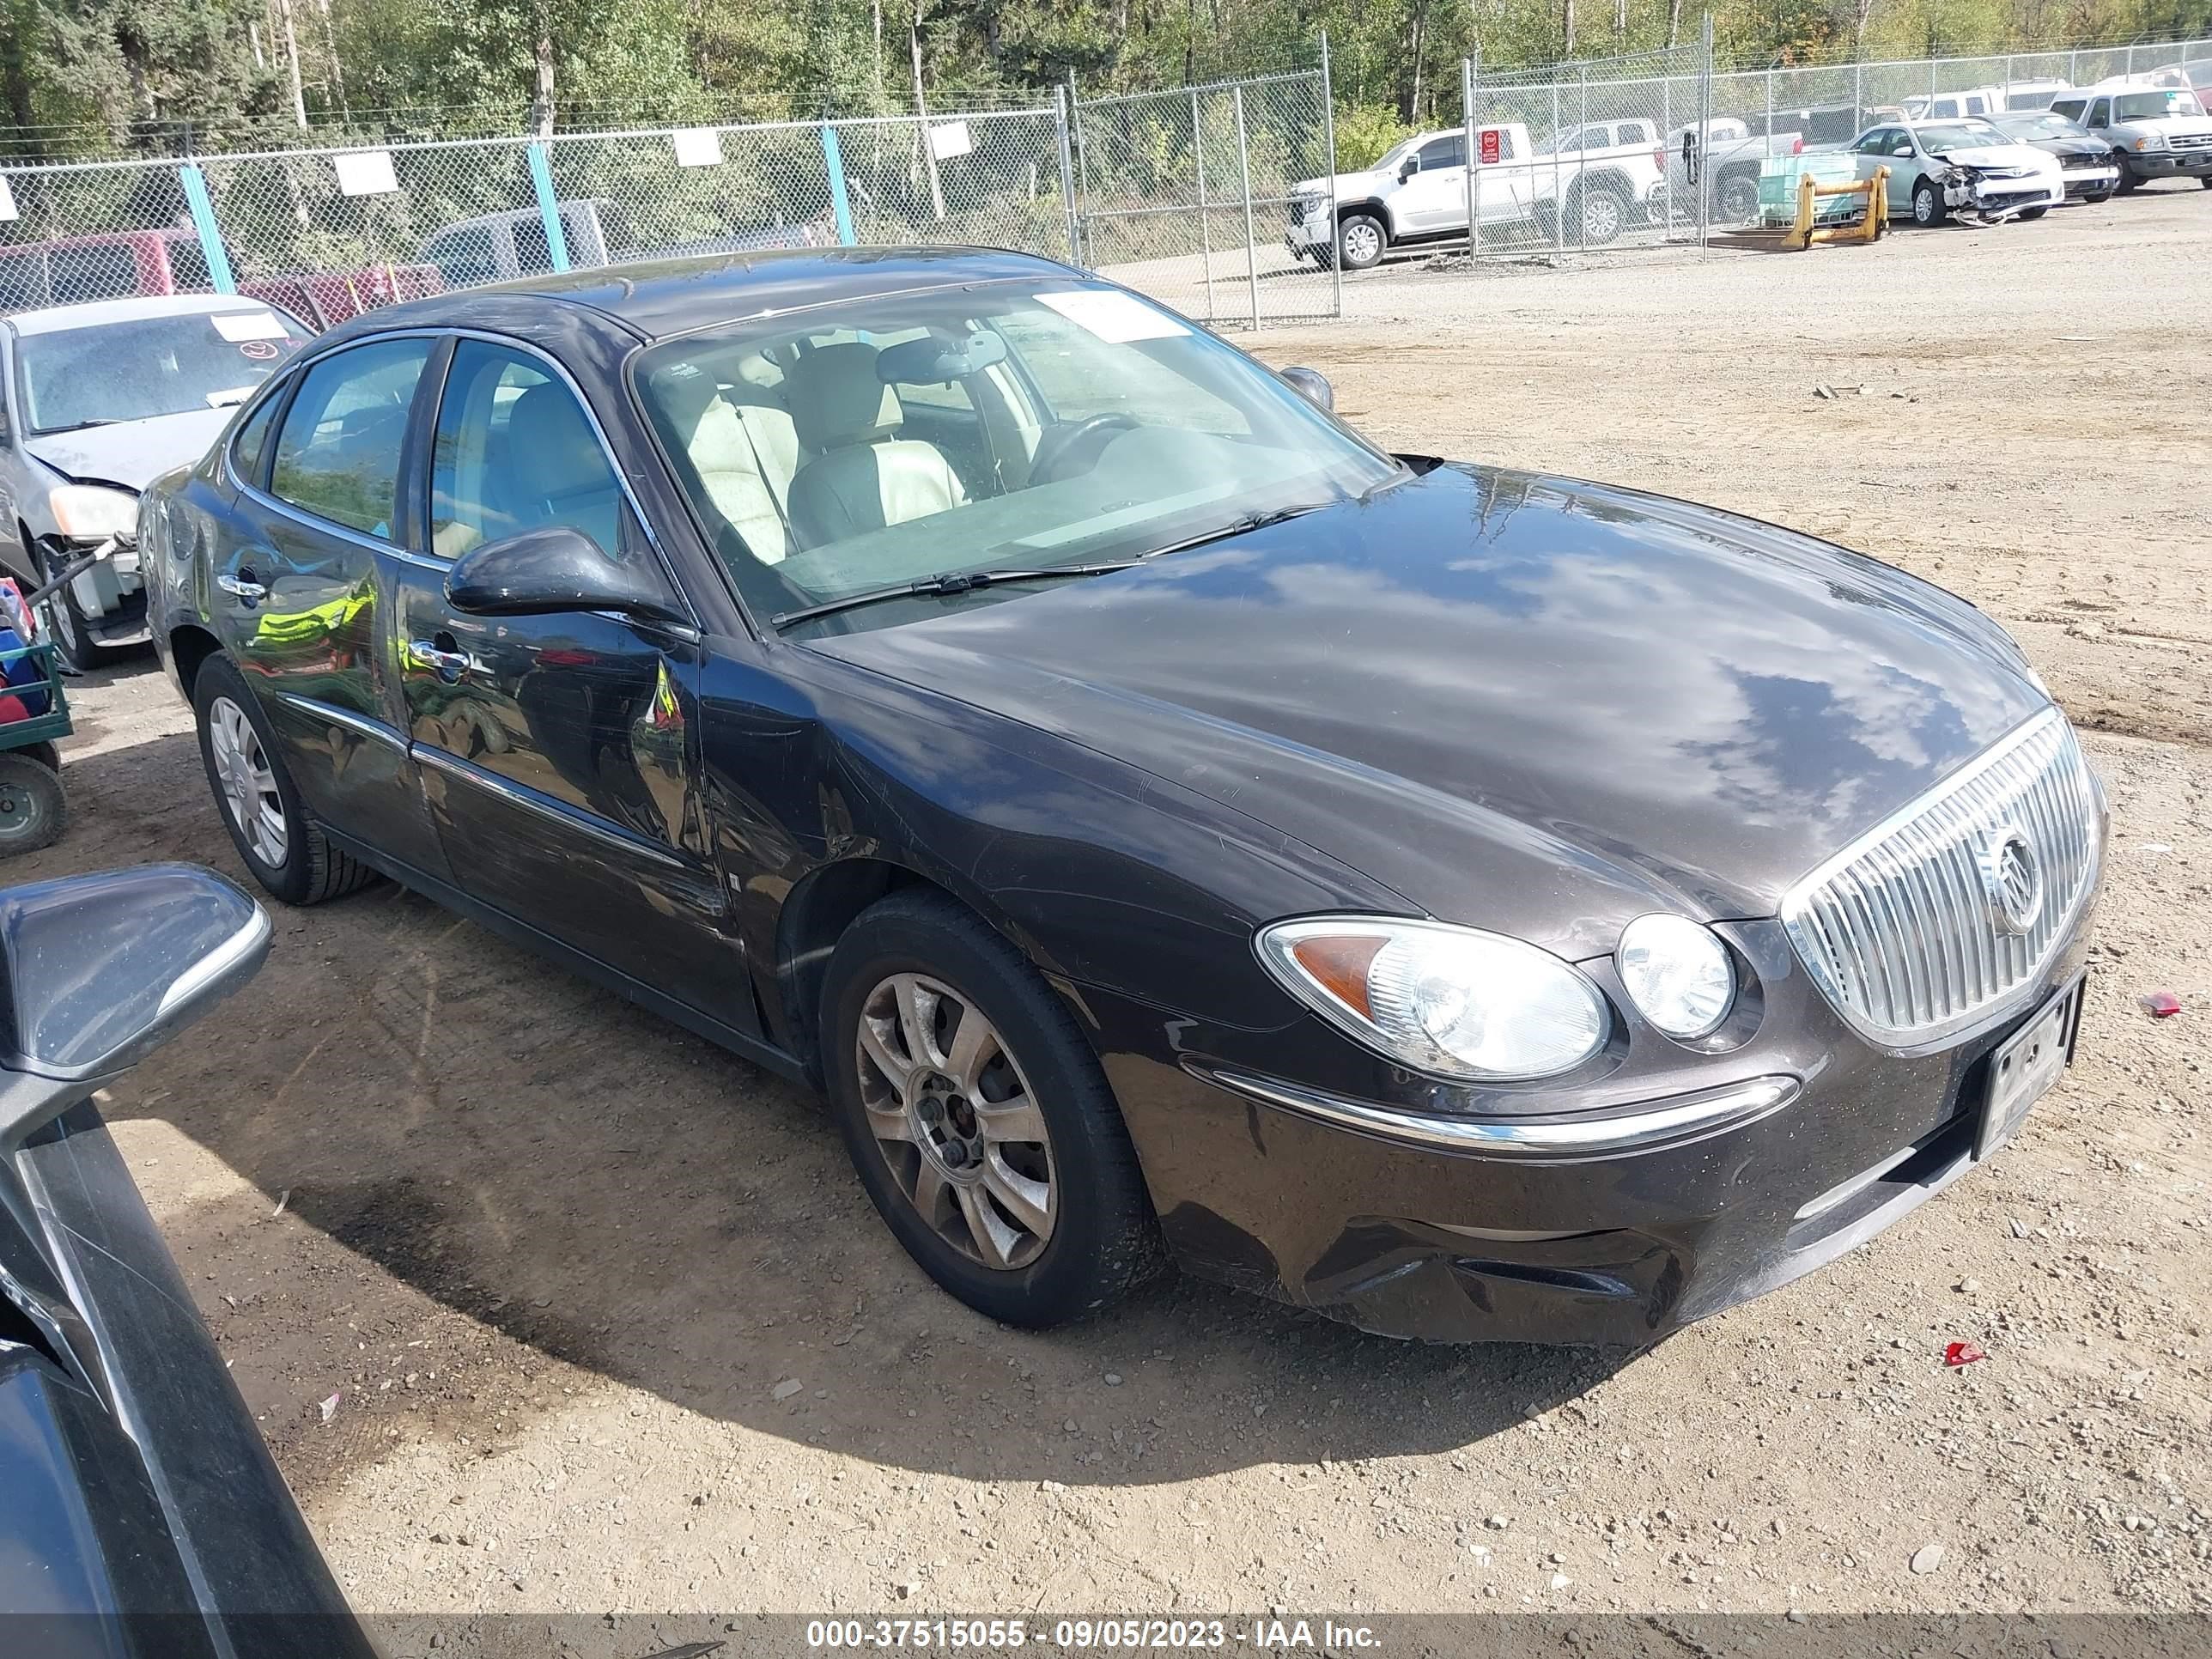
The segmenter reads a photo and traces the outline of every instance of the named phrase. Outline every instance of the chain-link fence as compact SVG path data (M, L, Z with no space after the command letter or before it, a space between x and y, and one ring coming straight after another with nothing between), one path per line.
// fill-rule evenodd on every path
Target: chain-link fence
M1465 129L1445 142L1472 162L1461 173L1442 179L1418 209L1476 259L1633 254L1657 255L1702 247L1705 219L1698 199L1699 146L1691 137L1705 130L1710 112L1707 49L1698 45L1574 64L1568 80L1556 68L1503 76L1484 73L1478 59L1462 64Z
M1073 130L1078 231L1083 263L1218 327L1258 326L1267 321L1338 315L1340 286L1332 264L1286 235L1304 205L1334 173L1334 124L1324 46L1322 68L1157 93L1074 100Z

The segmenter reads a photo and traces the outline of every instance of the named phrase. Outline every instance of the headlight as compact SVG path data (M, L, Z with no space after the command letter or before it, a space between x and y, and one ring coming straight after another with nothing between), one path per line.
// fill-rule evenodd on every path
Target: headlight
M1616 964L1629 999L1652 1025L1672 1037L1694 1039L1711 1033L1723 1021L1735 1000L1734 969L1725 945L1707 928L1682 916L1654 913L1633 920L1623 931L1616 953Z
M69 485L50 491L48 501L50 512L62 533L76 540L99 540L112 536L127 537L135 531L137 512L137 497L118 489L90 485Z
M1609 1028L1607 1004L1594 985L1573 967L1523 940L1443 923L1389 918L1319 917L1275 923L1261 930L1255 943L1263 965L1294 994L1364 1044L1411 1068L1456 1079L1492 1080L1545 1077L1569 1070L1598 1052Z
M2137 152L2165 149L2168 144L2165 135L2154 133L2136 140L2133 146Z

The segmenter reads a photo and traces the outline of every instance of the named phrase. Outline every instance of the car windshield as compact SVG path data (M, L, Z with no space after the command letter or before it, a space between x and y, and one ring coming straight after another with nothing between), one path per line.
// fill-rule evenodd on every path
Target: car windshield
M1136 559L1267 518L1360 495L1401 475L1399 465L1357 440L1242 352L1135 295L1068 277L887 296L686 336L641 353L634 376L652 425L734 581L757 619L822 631L883 626L945 609L1042 592L1040 582L966 586L973 573L1046 572ZM954 578L926 595L796 623L794 613L937 577Z
M1954 149L2002 146L2013 142L2003 132L1984 121L1965 121L1918 126L1917 130L1923 148L1930 154L1942 155Z
M2002 124L2004 131L2020 138L2086 138L2090 136L2085 128L2062 115L2046 113L2008 119Z
M2171 88L2119 94L2113 99L2113 118L2117 121L2153 119L2168 117L2192 117L2204 113L2194 93L2186 89Z
M21 337L18 345L19 394L27 427L33 433L51 433L241 404L307 337L281 313L262 309L216 313L197 313L110 322Z

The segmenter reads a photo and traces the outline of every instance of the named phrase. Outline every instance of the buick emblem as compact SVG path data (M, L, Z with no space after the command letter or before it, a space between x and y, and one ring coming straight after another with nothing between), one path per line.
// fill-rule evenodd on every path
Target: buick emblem
M1984 895L1994 927L2000 934L2018 936L2027 933L2039 919L2045 895L2042 866L2027 836L2014 824L2002 823L1990 830L1984 836L1979 860Z

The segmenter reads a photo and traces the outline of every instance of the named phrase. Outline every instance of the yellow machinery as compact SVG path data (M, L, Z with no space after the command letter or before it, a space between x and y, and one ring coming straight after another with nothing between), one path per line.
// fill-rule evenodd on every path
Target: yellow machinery
M1816 242L1872 241L1878 240L1888 222L1887 184L1890 169L1878 166L1872 179L1834 184L1819 184L1810 173L1800 174L1796 223L1783 238L1782 246L1787 251L1799 251ZM1818 198L1862 195L1867 199L1864 215L1856 225L1826 227L1814 224Z

